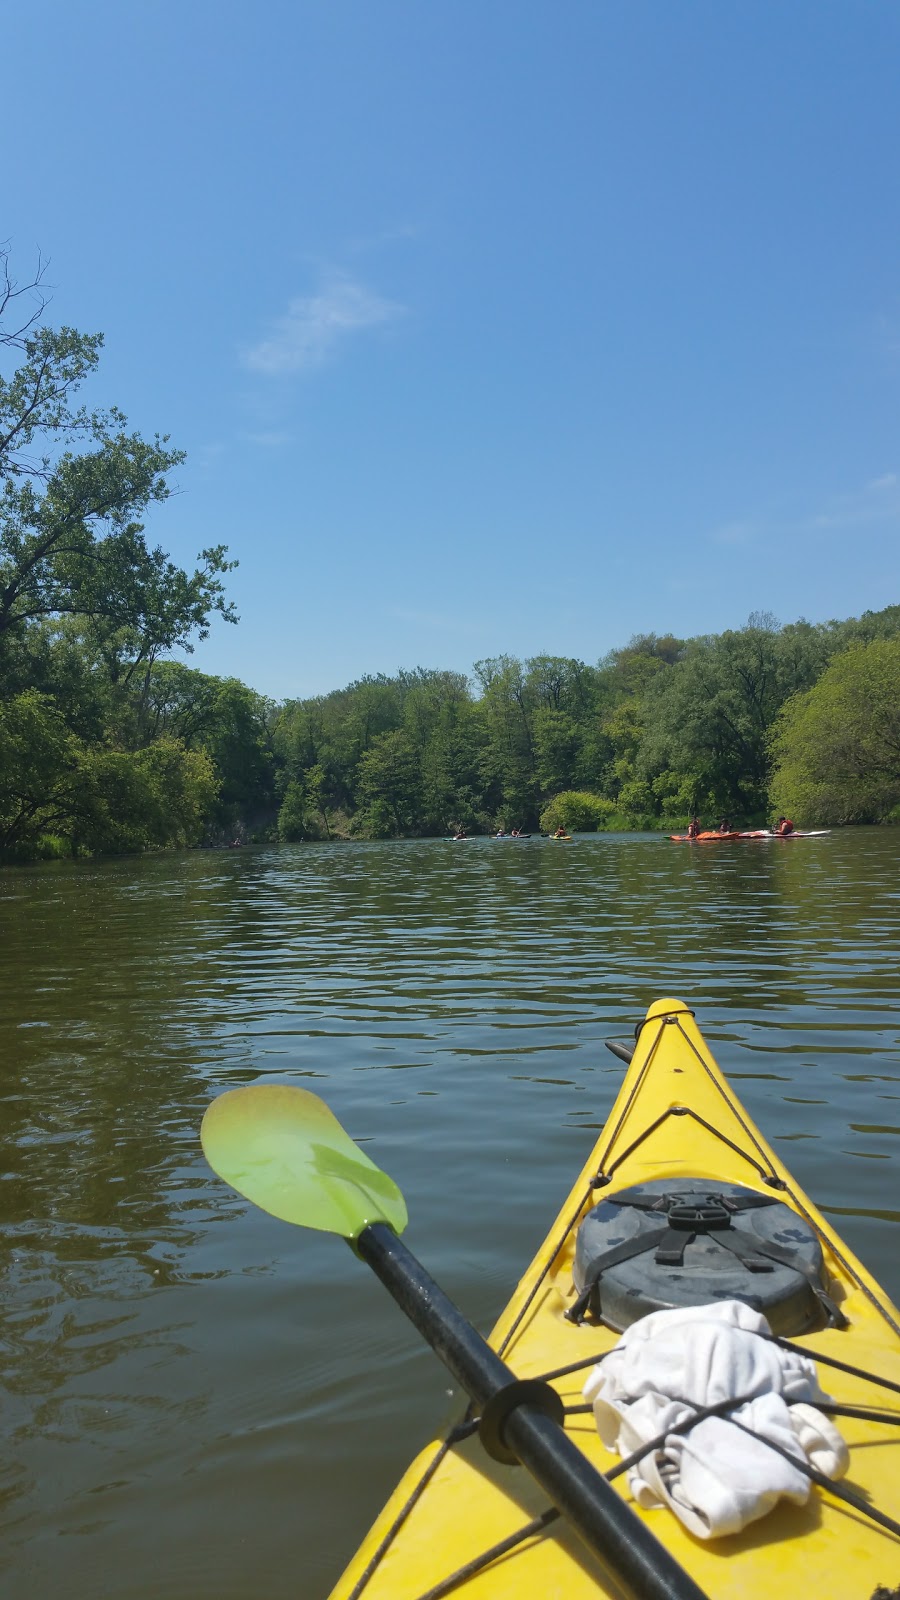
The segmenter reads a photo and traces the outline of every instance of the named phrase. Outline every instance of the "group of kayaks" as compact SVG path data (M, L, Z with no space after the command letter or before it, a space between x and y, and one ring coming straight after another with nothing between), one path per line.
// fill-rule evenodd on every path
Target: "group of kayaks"
M413 1462L332 1593L332 1600L570 1600L741 1600L809 1595L897 1600L900 1582L900 1313L764 1140L717 1066L688 1007L667 998L651 1005L631 1047L609 1046L629 1063L612 1111L566 1202L485 1344L413 1259L398 1237L406 1216L399 1191L355 1148L320 1101L300 1090L253 1086L215 1100L205 1122L242 1096L271 1106L271 1171L266 1173L266 1137L252 1145L252 1116L235 1104L230 1145L212 1129L203 1146L216 1170L274 1214L344 1234L387 1286L471 1397L469 1405ZM631 1377L643 1405L659 1399L649 1375L642 1381L641 1320L669 1307L699 1318L723 1315L726 1301L740 1317L763 1313L780 1361L810 1359L827 1394L815 1401L849 1446L849 1468L840 1480L820 1470L814 1445L781 1447L744 1426L769 1399L765 1389L730 1397L712 1382L705 1410L684 1397L676 1422L625 1463L603 1445L583 1391L587 1375L637 1332ZM698 1537L668 1503L653 1505L640 1486L652 1480L675 1498L673 1461L703 1469L715 1492L719 1470L706 1445L692 1445L692 1429L740 1410L745 1449L782 1471L787 1460L803 1487L739 1531L720 1538ZM311 1219L300 1186L339 1199L338 1221ZM299 1095L300 1135L292 1158L284 1096ZM797 1406L798 1436L811 1427L808 1407Z
M746 830L717 830L702 831L694 834L679 834L667 836L674 842L703 843L754 840L783 840L827 836L831 830L803 830L793 829L789 832L768 829ZM524 842L532 839L532 833L497 833L487 836L491 842ZM573 842L574 835L557 834L540 834L536 836L551 842ZM443 842L469 842L485 836L464 834L444 836Z
M490 842L525 842L531 840L534 836L530 833L497 833L486 836ZM459 834L450 836L444 836L442 842L467 842L484 837L479 835ZM573 836L566 834L538 834L537 837L555 842L573 842Z
M716 830L702 831L693 835L689 834L670 835L669 838L674 842L702 843L747 840L773 839L786 840L799 838L820 837L829 834L831 830L801 830L793 829L788 832L780 832L776 830L761 829L757 830L731 831Z

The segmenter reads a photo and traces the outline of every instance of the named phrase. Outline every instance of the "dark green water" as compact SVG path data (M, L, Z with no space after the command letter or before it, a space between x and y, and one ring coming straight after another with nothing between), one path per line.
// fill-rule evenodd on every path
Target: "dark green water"
M611 1103L623 1070L602 1040L627 1033L653 997L676 994L690 1004L752 1116L896 1300L900 1295L900 833L864 829L815 840L687 848L640 835L585 838L571 846L420 843L267 849L7 871L0 876L3 1317L2 1592L62 1600L320 1600L396 1478L446 1408L448 1379L345 1246L252 1213L208 1172L196 1132L212 1094L271 1073L318 1090L408 1195L411 1245L478 1324L489 1326L547 1228Z

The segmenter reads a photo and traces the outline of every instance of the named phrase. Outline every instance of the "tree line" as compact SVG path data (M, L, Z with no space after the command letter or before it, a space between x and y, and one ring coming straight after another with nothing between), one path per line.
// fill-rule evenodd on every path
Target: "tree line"
M206 674L185 662L215 621L236 622L224 585L232 564L223 545L204 548L189 572L147 541L143 517L168 498L181 455L165 437L144 440L117 409L89 411L77 396L99 361L103 337L45 325L41 270L22 288L13 280L7 251L0 253L0 641L0 858L114 852L265 837L287 840L441 835L451 828L674 829L693 813L757 824L778 808L807 823L900 820L900 605L844 622L779 624L769 615L753 615L744 628L696 638L643 634L592 665L572 658L500 656L475 663L472 674L426 669L367 677L329 694L275 704L238 681Z
M523 662L506 655L474 664L473 677L428 670L365 678L336 693L287 703L277 709L272 724L281 800L277 823L280 838L325 838L336 833L370 838L442 833L455 824L474 831L504 827L594 829L675 829L695 814L759 825L777 808L805 822L886 821L900 804L900 605L844 622L778 624L769 616L751 616L745 628L693 639L648 635L634 638L592 667L577 659L540 655Z

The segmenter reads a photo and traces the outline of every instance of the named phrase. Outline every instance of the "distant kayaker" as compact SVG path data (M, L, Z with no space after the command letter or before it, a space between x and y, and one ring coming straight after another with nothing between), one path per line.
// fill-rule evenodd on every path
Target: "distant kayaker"
M732 831L730 821L727 817L723 817L720 821L718 828L719 833L724 834Z
M700 819L695 816L690 819L687 831L687 838L694 839L698 837L701 829Z
M554 837L559 838L563 838L567 837L566 829L561 825L556 831Z
M791 834L794 830L794 826L793 821L783 816L778 819L776 830L777 836L786 836Z

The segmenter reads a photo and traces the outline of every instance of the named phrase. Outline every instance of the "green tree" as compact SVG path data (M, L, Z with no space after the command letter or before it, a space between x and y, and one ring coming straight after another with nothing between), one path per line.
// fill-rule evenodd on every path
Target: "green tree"
M365 677L345 688L321 697L287 703L272 721L273 750L282 767L282 787L292 782L305 786L305 774L314 766L321 769L320 796L325 810L335 818L337 830L341 831L361 802L359 779L361 759L379 735L399 730L403 722L403 706L406 689L402 678L393 679L382 675Z
M162 739L137 752L95 747L79 749L65 799L66 811L60 805L56 826L63 828L75 847L103 853L130 853L152 848L193 845L200 841L215 803L218 783L212 761L204 751L187 751L174 740Z
M8 252L0 251L0 756L0 847L11 852L37 850L42 832L62 835L73 849L126 849L196 842L220 805L226 814L270 788L257 698L242 686L209 679L185 692L185 668L158 662L161 654L175 648L190 651L216 615L235 622L221 579L231 568L222 545L205 548L193 573L182 569L146 539L143 517L171 494L169 475L184 457L159 436L149 442L130 430L118 409L89 411L77 394L98 365L103 337L43 326L42 271L20 290L11 277ZM202 737L189 722L205 699L215 705Z
M540 706L533 715L534 743L538 781L543 794L569 786L576 776L581 748L581 727L569 712Z
M525 664L525 682L530 699L537 708L567 713L577 720L582 719L588 709L591 677L590 670L579 659L542 654L528 659Z
M210 676L176 661L159 661L146 668L134 693L130 683L121 695L120 738L129 747L143 748L164 735L177 741L188 749L204 750L209 755L220 778L215 821L220 830L271 821L275 808L275 755L271 732L272 704L237 679Z
M482 781L486 804L494 814L503 811L526 821L536 815L538 786L533 720L535 701L533 690L527 681L521 662L509 655L475 662L474 672L481 689L481 711L486 735L483 754Z
M307 799L303 784L294 779L287 781L277 819L277 837L283 842L295 842L303 840L308 837L307 821Z
M892 638L900 635L900 605L892 605L877 611L865 611L860 617L830 622L826 629L832 653L838 653L854 644L874 642L874 640Z
M0 852L7 855L25 852L68 813L65 805L58 807L67 791L75 760L77 744L67 727L64 718L50 697L35 689L0 702Z
M792 693L811 686L828 657L828 644L824 632L801 623L780 631L774 618L764 614L752 616L745 628L691 641L671 670L658 680L646 701L646 727L635 761L637 776L651 782L664 771L693 781L696 806L727 809L751 815L766 810L769 775L769 733L778 711Z
M804 823L881 822L900 809L900 638L892 637L858 645L835 657L813 688L790 699L781 712L772 741L775 769L771 789L772 805Z
M392 833L401 836L413 831L418 818L421 790L421 770L417 752L402 729L376 735L360 761L359 779L360 793L366 808L361 819L365 832L374 837Z
M292 778L288 780L278 814L277 829L279 839L289 842L306 839L331 838L331 833L326 796L327 784L325 771L319 764L306 769L302 779Z
M590 792L576 791L567 791L556 794L542 811L540 817L540 827L545 832L553 832L561 826L569 832L582 832L603 830L611 824L616 815L616 807L610 800Z
M45 305L39 297L26 321L10 320L27 288L39 294L39 279L20 291L10 277L8 252L0 253L0 347L18 363L8 376L0 373L0 676L7 642L43 620L77 617L92 629L113 673L132 673L138 664L173 648L191 649L194 636L205 637L214 613L236 621L220 578L231 568L222 545L202 550L200 567L188 574L145 540L142 517L151 505L165 501L171 492L167 476L184 458L160 435L150 442L127 430L125 416L116 409L90 411L74 402L82 383L97 369L103 336L39 326Z
M206 752L189 752L175 740L163 739L138 752L87 743L70 730L51 698L33 690L0 703L0 852L11 857L34 849L43 835L63 838L71 850L122 852L163 846L195 844L200 840L216 800L218 778Z
M625 787L633 783L635 778L637 755L645 734L645 721L647 713L647 702L631 695L621 701L603 723L603 730L609 745L610 759L605 773L607 792L618 799Z
M684 642L671 635L634 635L626 646L610 652L593 671L584 670L583 681L586 710L575 774L578 787L601 793L618 804L621 791L636 781L636 762L650 707L673 664L680 658Z
M484 744L482 719L473 703L466 677L459 673L419 669L407 679L403 708L404 729L418 753L421 772L421 820L424 831L442 833L452 818L468 827L473 825L481 805L479 773Z

